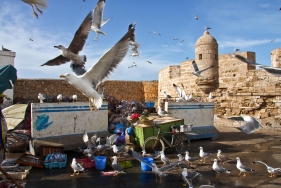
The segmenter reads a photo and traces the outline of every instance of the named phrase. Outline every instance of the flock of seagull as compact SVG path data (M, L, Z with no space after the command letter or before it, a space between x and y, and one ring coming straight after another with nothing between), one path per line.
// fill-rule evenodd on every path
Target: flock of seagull
M124 146L126 145L116 146L113 141L117 139L118 135L114 135L106 138L106 142L102 146L99 139L96 134L89 140L88 136L86 132L83 133L83 139L87 146L85 150L79 149L92 160L94 160L94 151L99 150L99 151L108 149L112 149L115 155L112 158L113 160L111 164L113 171L105 172L104 171L103 175L110 175L117 176L121 173L126 173L122 167L118 163L118 157L124 153L137 160L151 167L151 172L155 174L156 182L158 182L158 177L160 183L162 182L161 178L168 175L166 172L178 166L183 170L181 174L183 182L184 180L183 186L187 185L191 188L193 188L192 181L194 178L204 175L197 171L188 171L188 167L191 167L192 163L200 160L202 163L206 163L206 159L210 158L214 154L203 151L203 147L199 147L199 157L194 157L190 156L188 151L186 151L184 156L177 154L178 160L179 161L173 162L165 155L163 151L159 152L155 159L160 159L164 164L160 167L154 163L150 164L144 160L144 157L152 157L152 155L146 153L146 151L142 151L142 155L131 148L128 149ZM216 178L219 178L219 175L226 173L231 173L231 170L225 168L220 164L224 164L234 160L230 158L223 154L221 150L217 150L216 157L213 161L212 168L216 174ZM246 173L255 172L255 170L242 163L240 157L236 157L236 167L239 171L238 177L243 173L243 177L246 177ZM270 172L270 177L274 177L277 173L281 172L281 168L276 168L272 167L261 161L255 161L251 164L261 164L265 166L269 174ZM71 176L76 174L78 175L80 171L84 171L83 166L77 162L74 157L71 164L74 172ZM215 187L215 185L202 185L201 188L206 187Z

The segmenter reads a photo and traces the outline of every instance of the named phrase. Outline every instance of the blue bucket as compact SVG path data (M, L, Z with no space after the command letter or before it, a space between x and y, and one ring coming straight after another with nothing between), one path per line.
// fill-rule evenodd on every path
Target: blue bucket
M142 162L141 163L141 170L146 171L152 171L152 168L146 164ZM145 162L149 164L150 164L154 163L154 159L149 157L144 157L143 160Z
M106 156L96 156L95 159L95 166L97 170L104 170L106 167Z

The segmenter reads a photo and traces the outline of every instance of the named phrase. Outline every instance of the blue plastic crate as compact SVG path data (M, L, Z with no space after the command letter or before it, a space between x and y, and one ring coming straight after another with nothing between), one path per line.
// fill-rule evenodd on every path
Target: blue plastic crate
M67 157L67 155L66 154L62 154L66 157L65 158L64 162L47 162L51 156L53 154L48 154L45 160L44 164L45 168L50 168L48 169L57 168L61 168L66 167Z

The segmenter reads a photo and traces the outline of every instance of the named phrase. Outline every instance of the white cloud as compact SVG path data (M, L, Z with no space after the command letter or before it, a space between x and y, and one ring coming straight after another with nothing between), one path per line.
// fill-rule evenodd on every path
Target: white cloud
M232 39L228 40L220 40L218 41L220 49L221 48L226 48L230 47L237 48L246 48L254 46L266 44L271 42L272 39L257 40L253 40L237 39L230 40ZM275 41L279 40L281 39L278 39Z
M258 5L262 8L269 8L270 6L270 4L268 3L263 3L262 5L262 3Z

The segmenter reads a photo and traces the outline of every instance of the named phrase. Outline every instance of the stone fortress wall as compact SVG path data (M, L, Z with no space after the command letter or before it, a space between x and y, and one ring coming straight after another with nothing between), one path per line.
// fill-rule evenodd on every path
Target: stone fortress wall
M228 121L227 117L234 116L238 116L241 114L246 114L256 118L265 126L269 128L281 128L281 77L275 76L261 69L257 69L253 66L247 64L234 57L233 54L224 54L218 55L218 45L215 39L206 30L204 35L197 40L195 47L195 60L200 70L213 65L213 68L209 69L202 73L203 78L199 78L192 74L193 69L192 60L183 61L177 66L170 66L163 69L159 72L158 83L159 81L158 94L159 98L158 102L164 98L163 91L165 91L176 99L177 94L172 84L175 84L185 91L186 95L192 93L197 95L197 100L204 102L215 102L215 125L224 126L236 126L240 123ZM281 48L277 48L271 52L271 66L276 67L281 67ZM255 62L255 52L239 52L238 54L254 62ZM208 97L211 91L214 97L210 100Z
M48 96L55 96L56 100L57 95L61 94L64 96L71 96L75 94L78 96L78 101L87 102L88 98L86 97L80 92L66 81L62 79L18 79L14 85L14 103L22 102L25 103L32 102L36 103L39 102L38 93L44 94ZM153 102L157 101L158 95L158 81L120 81L116 80L112 81L104 81L103 83L105 90L106 96L113 96L119 100L136 100L140 102Z

